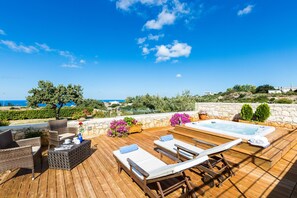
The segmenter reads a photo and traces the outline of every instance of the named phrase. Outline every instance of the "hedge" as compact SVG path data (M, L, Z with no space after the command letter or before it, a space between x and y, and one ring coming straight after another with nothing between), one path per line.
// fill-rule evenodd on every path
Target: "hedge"
M0 111L0 120L15 120L34 119L39 119L54 118L55 116L55 111L52 109L37 109L35 110L14 110ZM60 113L60 117L72 117L73 114L79 112L81 112L86 109L90 112L94 111L93 110L92 108L79 108L65 107L61 109Z

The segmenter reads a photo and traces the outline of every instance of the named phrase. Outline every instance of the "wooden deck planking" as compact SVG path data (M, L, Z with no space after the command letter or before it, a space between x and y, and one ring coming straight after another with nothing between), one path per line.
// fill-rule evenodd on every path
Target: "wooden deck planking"
M12 179L4 181L0 186L0 197L101 197L145 197L144 193L137 184L133 182L123 170L121 174L117 174L117 165L113 157L112 152L122 146L135 143L155 156L159 158L159 154L153 150L153 143L158 137L167 133L166 131L151 131L138 134L133 134L126 138L111 138L104 136L97 137L92 139L92 146L96 145L95 149L93 154L81 164L70 171L48 169L46 157L43 157L43 169L36 174L37 178L32 182L30 171L14 171L8 176ZM193 173L187 170L187 175L189 175L193 184L204 191L204 197L297 197L297 166L296 162L297 158L297 144L291 149L271 168L267 171L249 162L245 162L241 164L240 168L235 168L236 175L224 183L222 187L218 188L217 187L211 188L203 184L200 176ZM182 194L180 188L166 197L178 197ZM174 163L165 156L163 159L166 163ZM232 156L226 156L232 159Z

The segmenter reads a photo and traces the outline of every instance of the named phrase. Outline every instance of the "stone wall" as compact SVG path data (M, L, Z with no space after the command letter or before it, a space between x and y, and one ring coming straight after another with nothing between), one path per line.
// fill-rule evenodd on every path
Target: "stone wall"
M297 124L297 104L269 104L271 112L271 116L268 118L267 123L273 123L272 125L284 126L288 128L291 128L291 126L296 126ZM207 112L210 117L215 117L219 118L232 119L238 115L244 103L196 103L195 106L195 110L198 111L203 110ZM261 105L258 103L250 103L254 111L255 111L258 105Z
M114 120L124 119L125 115L120 117L110 118L104 118L92 119L83 121L84 133L84 137L93 137L106 134L110 124ZM163 127L170 126L170 119L175 112L171 113L148 114L139 115L131 116L128 117L133 117L143 124L143 129L158 127ZM41 131L46 135L48 131L48 126L46 122L41 124L31 124L14 126L10 126L0 127L0 132L10 129L13 131L14 139L16 140L25 138L25 134L29 131ZM182 113L186 113L193 117L197 119L198 115L197 111L190 111L186 112L180 112ZM78 127L78 121L69 121L68 126L74 127Z

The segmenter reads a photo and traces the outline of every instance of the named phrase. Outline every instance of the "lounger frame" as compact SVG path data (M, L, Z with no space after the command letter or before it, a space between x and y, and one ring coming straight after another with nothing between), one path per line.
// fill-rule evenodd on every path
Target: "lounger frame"
M225 181L234 175L235 175L230 164L225 158L223 154L223 152L224 152L230 149L227 149L222 152L214 153L210 155L208 155L209 159L204 163L201 164L195 167L199 170L199 173L202 177L203 182L208 184L213 187L215 185L218 187L220 187L223 183ZM196 152L186 148L183 146L175 144L177 148L177 152L175 153L170 150L167 149L156 144L155 145L155 149L159 154L160 152L160 157L161 159L165 153L167 157L171 155L171 158L176 158L181 161L186 161L190 159L179 153L182 151L192 154L194 158L198 157L199 153ZM219 145L217 145L204 141L193 138L196 147L199 143L214 147ZM221 162L224 166L218 167L216 166ZM215 179L217 181L216 185L214 182ZM223 174L227 174L225 175L223 177Z
M148 173L140 167L133 161L129 158L127 160L130 166L129 170L122 162L118 160L116 156L113 157L117 160L118 168L118 173L120 174L123 169L132 179L135 182L141 187L145 194L152 198L157 198L161 197L163 198L168 194L180 188L184 190L184 186L186 186L187 193L189 194L190 193L192 197L196 197L195 193L193 192L193 188L189 180L188 175L187 177L184 171L183 171L173 174L153 179L146 179L149 177L149 173ZM169 179L176 179L179 181L178 182L168 188L164 189L162 189L161 182L166 180ZM153 184L155 182L158 188L158 192L153 192L156 190L151 189L148 184ZM136 175L132 170L132 168L136 170L143 176L143 180ZM169 157L174 160L178 160L178 159L171 156Z

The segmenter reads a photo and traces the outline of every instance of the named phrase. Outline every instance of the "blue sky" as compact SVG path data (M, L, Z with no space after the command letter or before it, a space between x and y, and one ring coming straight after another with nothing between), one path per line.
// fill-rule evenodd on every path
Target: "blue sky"
M9 99L24 99L28 94L28 90L37 86L38 80L48 80L56 84L80 84L84 89L85 98L106 99L123 99L129 96L142 95L147 93L163 96L173 96L185 90L190 90L192 94L202 94L206 91L223 91L236 84L251 84L255 85L270 84L277 86L297 86L297 14L296 10L297 2L293 0L289 0L281 2L265 0L261 1L207 0L95 0L85 1L79 0L67 1L49 0L45 1L33 0L21 1L12 0L0 2L0 98Z

